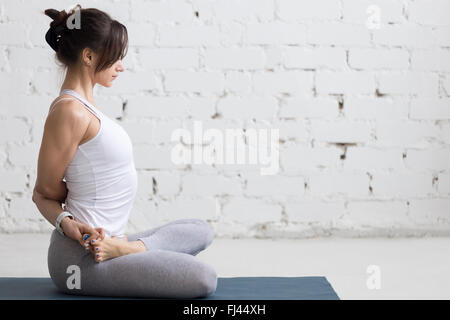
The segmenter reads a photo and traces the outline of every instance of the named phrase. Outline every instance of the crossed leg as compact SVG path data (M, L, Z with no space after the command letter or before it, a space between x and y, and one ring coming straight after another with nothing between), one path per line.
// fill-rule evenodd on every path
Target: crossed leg
M110 296L164 298L195 298L209 295L215 291L217 286L217 275L213 267L199 260L195 255L204 249L212 242L213 234L208 224L204 221L196 219L180 219L156 228L136 233L127 237L129 241L142 240L148 250L118 257L99 263L95 262L90 252L86 252L78 243L68 238L63 238L58 232L53 232L48 259L49 271L53 281L61 291L71 294ZM67 285L68 277L66 270L70 264L79 264L81 276L81 288L69 289Z
M192 255L196 255L201 251L207 248L212 243L214 236L210 226L206 221L199 219L179 219L155 228L143 231L127 236L128 241L132 241L141 240L148 250L157 249L162 249L172 251L188 253Z

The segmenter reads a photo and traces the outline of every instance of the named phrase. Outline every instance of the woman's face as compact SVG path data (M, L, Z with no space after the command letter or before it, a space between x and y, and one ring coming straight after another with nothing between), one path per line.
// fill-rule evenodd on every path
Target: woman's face
M120 72L124 71L124 66L123 68L122 60L117 60L112 66L98 73L96 76L95 82L105 87L109 87L112 85L112 81L117 78Z

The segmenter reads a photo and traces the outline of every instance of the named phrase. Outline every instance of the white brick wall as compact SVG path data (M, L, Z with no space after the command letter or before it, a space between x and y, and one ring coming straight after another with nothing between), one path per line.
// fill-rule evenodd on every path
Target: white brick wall
M208 220L218 236L248 237L271 236L302 237L338 235L343 236L403 236L450 235L450 0L163 0L159 1L129 0L85 1L82 6L103 9L128 27L130 46L124 62L126 68L111 88L95 87L96 102L104 112L123 126L133 142L135 162L139 175L138 193L129 223L129 233L176 219L194 217ZM31 201L44 122L50 102L57 96L63 77L54 62L54 54L43 38L51 20L41 12L56 5L50 0L4 0L0 9L0 232L49 232L52 228ZM178 128L191 129L195 120L202 121L203 129L263 128L280 130L280 170L274 175L262 175L258 166L247 164L174 164L171 158L173 131ZM369 25L375 11L379 13L377 26ZM63 0L56 9L63 9L73 3Z

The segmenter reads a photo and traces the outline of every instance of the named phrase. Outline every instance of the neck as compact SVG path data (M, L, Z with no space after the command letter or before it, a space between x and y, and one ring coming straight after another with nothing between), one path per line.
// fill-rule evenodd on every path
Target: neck
M66 76L61 88L60 92L64 89L70 89L76 92L82 96L87 100L93 104L94 104L93 93L93 88L95 84L92 79L86 71L76 71L68 67Z

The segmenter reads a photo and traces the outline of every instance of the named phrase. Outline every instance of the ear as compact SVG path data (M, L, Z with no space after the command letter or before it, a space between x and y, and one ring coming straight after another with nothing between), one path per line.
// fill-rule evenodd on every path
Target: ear
M95 62L96 58L96 56L95 52L91 49L87 47L82 50L82 55L81 57L84 64L88 66L93 66Z

